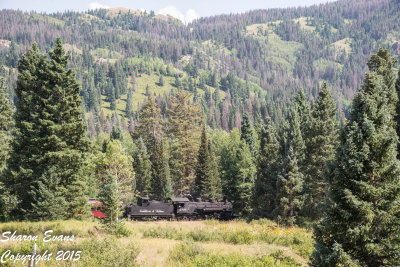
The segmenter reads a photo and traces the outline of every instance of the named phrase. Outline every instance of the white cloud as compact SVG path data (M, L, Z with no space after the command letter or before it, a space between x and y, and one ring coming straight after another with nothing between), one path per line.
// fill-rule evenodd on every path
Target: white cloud
M185 20L186 23L189 23L198 18L199 18L199 14L193 9L190 9L186 11L186 15Z
M191 22L199 17L198 13L193 9L191 9L187 10L185 15L178 9L174 6L171 5L161 9L156 13L164 15L169 15L174 17L180 20L186 24Z
M106 9L110 7L97 2L91 2L89 5L89 9L93 10L98 9Z

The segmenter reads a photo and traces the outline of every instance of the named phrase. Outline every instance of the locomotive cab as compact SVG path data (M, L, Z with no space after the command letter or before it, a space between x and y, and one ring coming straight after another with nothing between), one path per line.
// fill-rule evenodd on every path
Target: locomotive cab
M149 205L149 201L150 201L149 197L138 197L137 201L137 205L140 206L147 206Z

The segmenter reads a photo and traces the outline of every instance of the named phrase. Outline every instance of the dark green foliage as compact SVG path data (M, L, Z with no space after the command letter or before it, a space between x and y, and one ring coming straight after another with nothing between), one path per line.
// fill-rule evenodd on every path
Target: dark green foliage
M150 183L152 177L151 168L152 167L149 154L148 155L147 149L144 143L142 138L139 138L136 142L137 149L135 151L133 155L133 167L135 172L136 184L136 188L139 193L144 196L149 194L151 188Z
M6 161L8 157L9 151L9 144L11 136L11 129L13 124L12 115L13 113L4 82L5 81L0 77L0 175L3 170L6 166Z
M163 75L160 75L159 78L158 85L160 86L164 86L165 82L164 81Z
M68 58L62 46L61 39L57 39L53 49L49 53L48 59L41 56L35 44L25 55L18 64L19 73L16 94L18 98L16 114L16 126L12 148L5 180L5 184L11 188L11 192L17 195L20 201L20 205L16 215L22 215L22 210L33 211L34 205L40 205L45 198L42 194L46 194L50 191L56 198L64 198L66 205L61 207L66 210L58 214L73 215L77 207L78 199L83 199L85 190L83 177L80 172L83 165L85 153L88 149L88 141L85 137L85 127L81 115L81 102L79 94L79 87L71 70L66 70ZM30 212L23 215L38 219L46 215L44 210L41 214ZM44 174L50 172L49 177Z
M194 183L194 195L206 199L219 199L221 196L221 183L219 174L218 167L212 147L212 143L208 140L206 132L205 125L203 124L201 139L196 168L196 175Z
M102 211L107 217L102 219L103 223L109 226L116 225L118 219L122 214L120 206L120 198L121 194L120 189L115 176L110 174L102 185L99 195L99 199L102 203L102 207L103 207Z
M172 189L168 159L168 158L163 140L156 143L154 154L152 158L152 174L150 182L150 197L157 200L165 200L173 195Z
M287 154L290 146L292 146L294 152L298 161L299 167L302 171L305 157L305 145L303 137L301 122L301 118L298 111L299 109L295 101L292 106L289 112L288 119L289 126L287 134L287 139L285 145L285 150L286 148L285 154Z
M323 87L319 93L318 97L312 108L311 115L309 119L305 137L306 148L305 155L305 182L306 180L305 187L307 198L304 210L305 214L315 219L321 216L322 212L318 207L322 204L327 192L328 186L323 177L323 172L327 164L328 163L333 160L338 141L338 124L336 120L336 103L325 83Z
M252 156L254 162L256 162L257 157L256 142L256 136L254 128L249 116L247 113L245 113L241 124L241 139L245 141L249 146Z
M254 211L257 216L272 218L272 212L275 208L276 188L276 177L278 173L280 165L279 144L276 131L269 117L268 117L265 124L262 128L260 136L260 148L257 169L257 178L255 183L254 198Z
M400 101L398 101L396 107L396 114L395 118L396 124L396 131L398 136L400 137ZM399 100L400 98L400 70L399 68L398 76L395 85L395 89ZM398 144L397 151L397 155L399 159L400 156L400 141Z
M27 211L30 218L35 219L41 219L52 220L61 219L66 216L66 207L67 205L65 197L63 195L65 189L59 185L61 179L58 174L54 167L50 169L45 171L43 175L39 178L37 182L37 186L31 191L32 198L34 199L34 203L32 203L32 209Z
M396 80L395 66L397 65L397 60L393 57L391 55L389 51L384 49L380 48L377 54L372 55L367 64L370 72L376 72L377 74L382 76L385 87L383 90L386 94L391 111L390 112L392 116L396 116L396 107L399 99L396 90L395 86Z
M9 145L11 138L11 132L13 124L12 115L12 108L6 92L6 88L3 79L0 79L0 219L5 220L9 219L9 214L12 210L16 208L17 204L17 199L15 195L10 193L8 188L3 185L3 172L6 166L6 162L8 158L9 154Z
M273 212L274 216L278 221L288 225L293 225L296 219L296 217L302 207L304 200L302 193L303 191L303 174L299 170L297 162L296 154L291 146L290 146L287 154L283 164L283 169L281 174L277 177L276 192L275 208Z
M321 266L350 266L350 262L353 266L400 266L400 208L398 204L400 200L400 167L397 158L397 145L398 139L392 121L390 100L386 92L385 78L377 72L366 73L363 86L353 101L353 108L349 121L342 131L340 137L340 143L333 163L326 175L327 180L330 186L325 206L325 216L315 229L316 249L314 256L314 264Z
M227 195L228 199L234 201L234 208L236 213L242 216L250 215L252 211L254 183L256 175L256 167L253 162L250 150L248 145L245 141L240 139L240 132L236 129L230 133L226 143L219 151L221 181L224 195Z
M132 92L133 94L132 90L128 90L127 98L126 102L126 106L125 115L127 118L133 117L133 111L134 113L133 107Z

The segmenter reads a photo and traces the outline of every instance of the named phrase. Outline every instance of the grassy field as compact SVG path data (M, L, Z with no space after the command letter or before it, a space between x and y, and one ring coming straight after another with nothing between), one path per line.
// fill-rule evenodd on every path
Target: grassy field
M0 224L0 232L9 231L27 235L38 235L38 253L43 254L46 250L53 255L51 261L41 261L35 266L307 266L313 249L312 233L302 228L283 228L267 220L254 221L250 223L239 221L221 222L213 220L201 221L187 221L125 222L131 233L128 237L116 238L105 233L98 221L70 221L6 223ZM5 251L10 250L13 255L20 254L29 254L33 248L33 241L0 242L1 257ZM81 258L76 261L67 260L55 261L57 251L82 251ZM43 233L48 230L54 230L53 235L76 236L74 241L60 241L43 242ZM19 264L2 264L6 266L28 266L19 262Z

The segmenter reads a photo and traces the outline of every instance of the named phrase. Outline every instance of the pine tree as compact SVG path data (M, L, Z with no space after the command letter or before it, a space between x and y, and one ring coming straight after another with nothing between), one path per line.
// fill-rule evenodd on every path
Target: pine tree
M201 197L205 199L220 199L222 190L221 186L221 182L219 174L218 167L213 149L211 139L210 141L207 137L205 125L204 123L203 126L201 138L201 142L198 154L198 158L196 168L196 175L194 185L194 195Z
M236 152L236 160L235 173L234 177L235 181L234 183L237 194L236 198L234 200L234 206L238 213L243 216L247 216L253 213L252 206L252 200L254 188L254 184L256 176L256 167L253 163L252 156L250 149L247 143L242 139Z
M325 205L325 214L323 220L315 227L316 250L313 256L315 264L321 266L351 266L395 266L400 265L400 208L398 204L400 200L400 168L396 153L398 139L392 121L390 99L386 92L385 77L376 72L366 73L362 88L353 100L353 107L349 121L341 132L340 143L333 163L327 172L326 177L330 187Z
M126 103L125 117L126 116L128 118L132 117L133 115L134 110L133 109L132 90L128 90L127 98Z
M136 190L142 195L148 195L150 191L151 171L151 164L150 157L148 154L147 149L144 143L142 138L139 138L136 142L137 148L133 156L133 166L136 176Z
M294 100L294 105L296 105L297 114L298 114L300 122L300 130L302 131L302 135L303 139L305 138L305 134L306 134L305 130L307 126L308 121L310 114L310 106L307 101L303 89L300 89L300 90L297 94Z
M394 118L396 115L396 108L399 99L395 88L396 78L395 68L398 61L393 57L391 55L389 51L384 49L380 48L377 54L372 55L367 64L370 72L375 72L383 77L383 80L385 87L383 90L386 94L387 98L389 99L388 103L391 109L390 113Z
M60 216L64 214L71 216L78 210L84 209L87 202L85 194L84 178L82 174L82 170L85 154L88 149L88 141L85 136L85 127L81 115L81 108L80 89L71 70L67 70L68 56L66 56L59 38L46 58L40 55L35 44L21 59L18 66L19 74L16 92L18 99L16 114L16 128L5 182L15 193L21 202L17 213L34 218L42 218L35 208L45 198L42 194L51 194L56 198L63 198L66 204L57 208L65 210L59 212Z
M322 175L327 163L333 160L337 145L338 135L338 125L336 119L336 104L326 84L324 84L322 89L319 93L318 97L312 108L311 115L307 129L307 134L305 139L306 147L305 160L306 164L305 171L305 189L307 196L306 204L304 207L305 215L307 215L314 219L318 218L322 212L319 209L320 204L323 203L328 188L327 184Z
M159 78L158 85L160 86L164 86L164 80L163 75L160 75Z
M400 101L398 101L396 107L396 117L395 115L396 129L397 135L400 139ZM400 99L400 68L398 74L398 76L395 85L395 89L397 93L398 99ZM397 157L400 158L400 143L399 141L397 148Z
M254 198L254 210L258 216L272 218L272 212L275 208L276 188L276 179L280 165L279 144L276 131L270 118L268 117L264 126L261 131L260 140L260 149L257 170L257 178L255 183Z
M163 122L160 109L157 105L154 98L150 97L146 102L141 110L139 117L138 124L135 128L135 130L132 136L135 139L142 138L150 154L152 155L155 149L156 143L162 139L163 133Z
M273 212L274 215L277 220L287 225L293 225L296 219L297 214L302 207L304 199L302 194L303 188L303 174L299 170L297 163L296 153L295 153L293 148L289 145L289 149L283 164L283 169L281 174L277 177L276 192L275 208Z
M0 141L0 175L6 166L6 162L8 158L9 150L9 145L11 137L11 129L13 124L12 115L13 113L10 101L9 101L7 92L6 91L6 87L2 78L0 78Z
M199 147L197 163L196 168L196 175L194 183L194 194L196 197L200 197L204 198L210 192L211 188L211 181L212 177L210 177L209 163L210 159L209 160L208 142L206 132L205 125L203 124L200 147Z
M102 204L102 211L106 217L102 219L102 222L108 226L112 227L116 225L118 219L122 214L120 208L120 198L121 192L117 180L114 176L110 174L104 183L102 183L101 189L99 195L99 200Z
M15 209L18 203L17 199L15 195L10 194L9 189L3 185L3 172L6 167L6 163L8 159L10 146L11 136L11 132L13 124L12 117L12 108L7 96L4 80L0 78L0 219L7 220L9 217L9 213L14 209Z
M170 176L170 172L168 163L168 159L164 143L165 142L161 140L160 142L157 142L152 161L152 175L150 183L150 197L153 199L162 200L166 200L167 198L172 196L172 188Z
M286 150L284 154L288 153L289 146L292 146L298 162L300 170L302 170L305 156L305 145L303 137L303 134L301 130L302 126L301 125L301 119L298 112L298 108L297 104L293 104L290 110L288 117L289 129L288 128L287 138L285 146L286 146Z
M211 180L211 185L209 198L211 198L217 200L221 200L222 198L222 186L221 179L219 171L219 168L214 150L212 141L210 139L208 142L209 163L209 169Z
M82 175L86 154L89 148L89 142L86 137L86 127L81 116L81 104L80 89L74 74L71 70L67 70L68 58L62 45L61 39L57 38L54 47L49 53L49 59L48 68L44 69L47 75L48 82L47 86L52 95L47 103L49 108L44 112L54 113L51 119L54 124L47 124L47 128L50 132L48 136L52 151L45 156L45 161L47 161L47 167L54 166L57 175L60 179L59 183L63 190L62 195L68 203L66 206L68 216L72 216L76 212L86 208L87 202L85 192L86 192L85 177Z
M256 140L256 136L255 131L249 116L247 112L243 115L243 119L241 123L241 139L245 141L249 146L252 156L253 161L256 162L257 157Z
M198 139L199 139L201 128L200 124L201 120L200 117L201 111L198 104L191 102L191 95L188 93L181 90L177 90L174 97L171 98L170 109L167 110L169 120L168 123L168 134L171 141L170 154L170 161L171 171L175 192L178 195L189 193L192 188L195 176L195 171L197 159L196 155L199 147Z

